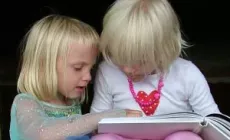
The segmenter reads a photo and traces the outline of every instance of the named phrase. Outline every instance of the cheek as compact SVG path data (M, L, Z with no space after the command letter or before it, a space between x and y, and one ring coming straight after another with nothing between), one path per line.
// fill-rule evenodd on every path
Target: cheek
M74 70L66 74L65 80L67 85L65 86L77 86L75 85L79 82L80 78L80 72L74 71Z
M121 66L120 65L120 69L125 73L129 73L134 71L134 69L129 67Z
M150 74L152 71L152 69L145 69L144 71L143 69L143 74Z
M71 90L75 87L77 83L79 78L75 76L77 75L72 71L69 71L67 72L61 76L59 78L58 82L58 86L59 92L65 93L70 91Z
M141 73L145 74L149 74L153 72L154 70L154 68L146 66L146 67L141 68Z
M127 75L132 75L133 73L131 70L121 69L123 72L124 73Z

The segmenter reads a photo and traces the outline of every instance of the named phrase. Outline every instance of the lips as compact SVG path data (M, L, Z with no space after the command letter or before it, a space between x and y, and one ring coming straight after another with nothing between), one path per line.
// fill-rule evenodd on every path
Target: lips
M77 86L76 89L78 92L83 92L86 87L87 86Z
M81 86L75 88L81 89L84 89L84 87L79 87Z
M139 76L141 77L133 77L129 78L134 82L137 82L142 80L143 78L144 80L144 76Z

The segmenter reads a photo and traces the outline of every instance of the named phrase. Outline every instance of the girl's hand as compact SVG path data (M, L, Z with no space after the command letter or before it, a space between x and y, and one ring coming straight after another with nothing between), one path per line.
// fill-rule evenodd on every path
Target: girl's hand
M129 117L141 117L142 116L142 112L138 110L125 109L127 110L125 110L126 112L126 116Z

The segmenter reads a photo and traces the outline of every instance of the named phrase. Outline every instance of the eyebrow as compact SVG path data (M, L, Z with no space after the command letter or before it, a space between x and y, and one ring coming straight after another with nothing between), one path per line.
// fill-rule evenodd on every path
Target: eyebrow
M90 64L83 61L77 61L75 62L71 62L72 65L87 65ZM97 61L96 60L91 64L95 65Z
M71 62L72 65L82 65L86 64L86 63L82 61L78 61L76 62Z

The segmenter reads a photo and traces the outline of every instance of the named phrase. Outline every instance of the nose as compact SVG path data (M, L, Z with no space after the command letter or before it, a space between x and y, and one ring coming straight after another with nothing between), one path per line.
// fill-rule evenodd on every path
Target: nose
M89 72L85 72L82 79L85 81L89 82L89 80L90 82L92 78L91 75L90 70Z
M123 67L123 71L128 75L132 75L134 73L134 69L130 67Z

